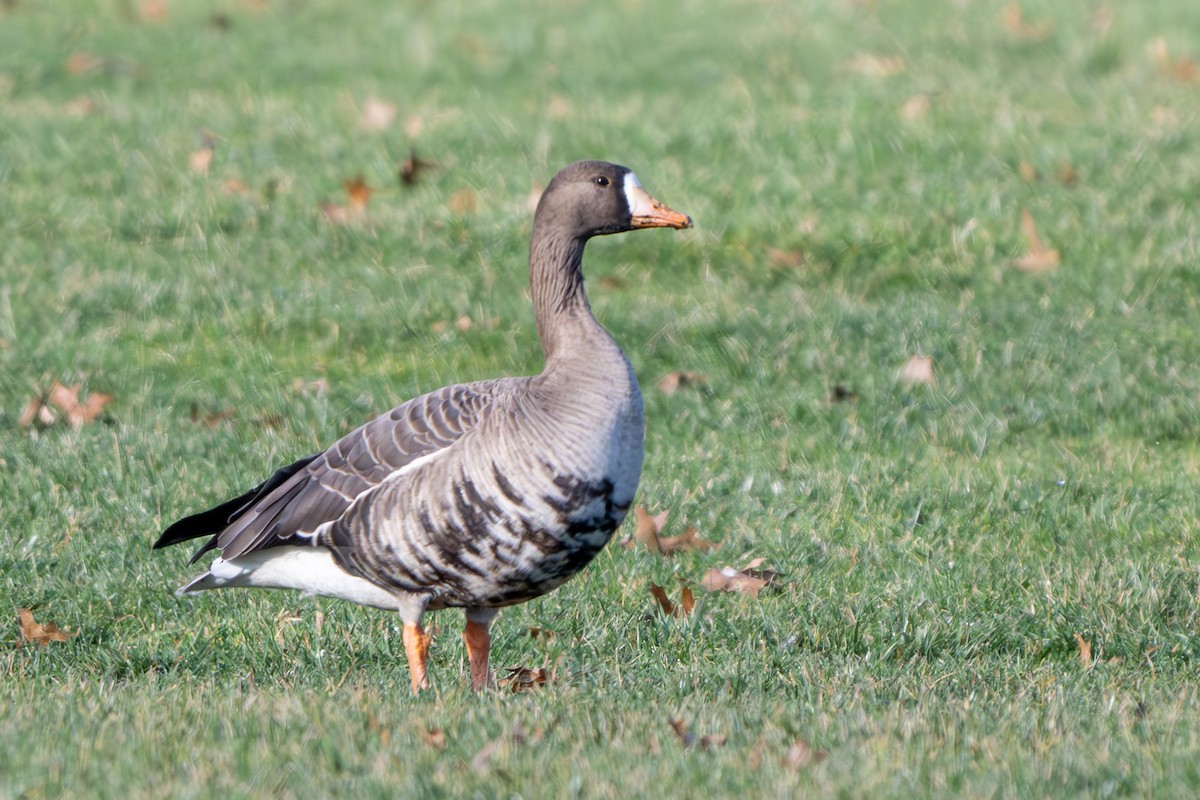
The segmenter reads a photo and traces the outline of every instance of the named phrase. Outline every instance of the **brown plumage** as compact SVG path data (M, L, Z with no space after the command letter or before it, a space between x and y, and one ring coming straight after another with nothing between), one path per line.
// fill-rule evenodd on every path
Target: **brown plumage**
M649 227L690 228L691 220L651 199L628 168L586 160L563 168L544 191L535 215L530 261L531 285L536 324L547 361L541 374L450 386L410 400L340 439L331 448L282 468L256 488L217 507L183 519L165 529L155 548L210 535L193 560L216 548L222 551L209 570L180 589L179 595L221 587L291 588L400 612L414 692L426 685L428 638L421 624L425 611L461 606L467 613L466 639L474 689L489 685L489 627L499 608L550 592L585 566L608 541L632 504L643 461L642 401L635 375L621 350L590 312L580 272L584 247L590 237Z

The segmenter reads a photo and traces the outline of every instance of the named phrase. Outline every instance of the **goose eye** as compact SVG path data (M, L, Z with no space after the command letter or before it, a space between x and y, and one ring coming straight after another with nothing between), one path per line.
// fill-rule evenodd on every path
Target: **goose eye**
M605 176L598 176L594 178L594 182L596 185L604 187L609 185L610 183L609 179Z

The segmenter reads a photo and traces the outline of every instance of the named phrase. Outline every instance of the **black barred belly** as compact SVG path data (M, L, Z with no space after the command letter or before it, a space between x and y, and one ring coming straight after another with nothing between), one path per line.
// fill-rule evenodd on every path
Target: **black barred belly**
M494 501L461 476L454 484L453 502L438 515L426 509L400 526L381 539L380 534L390 520L376 519L369 512L356 521L345 519L334 525L329 542L339 566L388 590L429 596L428 610L449 607L498 607L522 602L552 591L585 567L607 543L627 512L630 504L614 502L611 481L586 481L566 476L554 479L555 490L536 499L537 512L529 512L531 504L504 481L497 481L508 502ZM371 532L363 538L361 525Z

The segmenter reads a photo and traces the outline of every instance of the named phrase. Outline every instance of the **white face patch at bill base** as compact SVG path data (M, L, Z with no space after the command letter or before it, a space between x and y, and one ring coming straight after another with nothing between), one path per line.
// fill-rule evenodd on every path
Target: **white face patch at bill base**
M632 172L626 172L624 178L624 190L628 206L632 210L636 209L638 204L639 191L635 190L642 190L642 186L636 175ZM644 190L639 193L644 196Z

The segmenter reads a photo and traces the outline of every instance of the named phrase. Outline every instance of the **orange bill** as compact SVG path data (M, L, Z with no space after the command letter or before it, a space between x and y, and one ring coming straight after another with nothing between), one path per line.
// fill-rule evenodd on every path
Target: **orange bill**
M630 205L632 217L632 227L636 229L643 228L664 227L683 229L692 227L693 223L691 218L666 206L651 196L640 185L627 185L626 190Z

